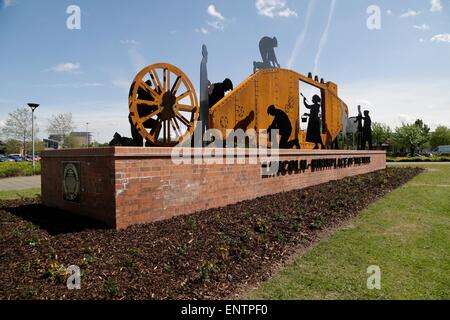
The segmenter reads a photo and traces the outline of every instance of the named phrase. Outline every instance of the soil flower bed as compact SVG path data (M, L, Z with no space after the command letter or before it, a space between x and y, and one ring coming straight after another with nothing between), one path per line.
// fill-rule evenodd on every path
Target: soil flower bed
M421 172L418 168L389 168L382 171L331 182L322 185L264 197L151 224L134 226L122 231L110 230L95 222L42 206L39 199L26 199L0 202L0 299L212 299L229 298L241 288L266 279L270 276L274 266L286 260L295 249L307 247L317 239L319 233L339 225L355 216L370 204L408 181ZM81 290L68 290L66 286L67 273L64 268L74 264L81 268Z

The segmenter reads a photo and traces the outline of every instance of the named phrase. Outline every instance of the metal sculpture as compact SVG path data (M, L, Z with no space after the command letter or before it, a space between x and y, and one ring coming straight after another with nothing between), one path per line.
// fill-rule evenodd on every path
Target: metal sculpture
M207 67L208 59L208 53L206 45L202 45L202 59L200 69L200 119L202 123L201 130L201 136L203 136L209 127L209 84Z
M359 106L358 104L358 115L355 119L354 123L358 124L357 125L357 134L356 138L357 148L358 150L362 150L362 144L363 126L363 117L360 104Z
M373 149L372 132L372 123L371 119L369 115L369 111L365 110L363 120L364 120L362 136L362 150L363 150L367 149L366 148L367 143L369 147L369 151Z
M330 147L347 124L348 114L347 105L338 97L336 84L332 82L325 82L317 77L313 79L312 75L305 76L294 71L280 68L273 50L277 45L276 38L265 37L259 42L264 65L271 67L255 72L234 88L230 79L216 85L223 85L221 96L215 99L214 88L208 80L207 69L208 54L206 46L202 47L201 80L200 96L202 109L198 105L196 92L190 80L181 70L167 63L158 63L145 68L136 75L130 90L129 101L130 121L132 128L133 140L124 142L140 145L145 138L147 146L172 146L183 143L194 133L200 114L200 109L206 112L202 118L207 122L202 129L210 128L219 130L226 141L231 130L244 130L253 129L260 133L250 145L257 147L269 145L274 137L268 137L267 129L277 127L280 132L280 147L309 149ZM314 134L308 134L300 129L300 93L305 83L320 90L319 102L314 110ZM123 142L125 138L117 137L116 141ZM321 119L315 115L320 108ZM281 117L286 124L279 126ZM272 41L268 49L263 45ZM225 95L226 90L232 90L229 94Z

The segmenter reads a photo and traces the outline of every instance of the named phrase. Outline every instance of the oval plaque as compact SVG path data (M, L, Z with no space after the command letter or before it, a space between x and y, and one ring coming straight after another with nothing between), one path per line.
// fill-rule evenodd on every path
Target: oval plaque
M64 200L74 202L80 202L80 192L81 188L80 179L79 163L72 162L68 163L63 163L63 192Z

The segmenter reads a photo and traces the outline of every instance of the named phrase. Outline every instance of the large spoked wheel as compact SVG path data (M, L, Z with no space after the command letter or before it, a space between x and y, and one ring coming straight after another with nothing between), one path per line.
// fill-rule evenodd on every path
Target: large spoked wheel
M139 72L136 76L130 89L129 100L130 121L139 133L150 145L159 146L173 146L183 142L187 136L193 134L199 115L198 99L194 88L191 82L185 74L179 69L172 65L164 63L159 63L148 66Z

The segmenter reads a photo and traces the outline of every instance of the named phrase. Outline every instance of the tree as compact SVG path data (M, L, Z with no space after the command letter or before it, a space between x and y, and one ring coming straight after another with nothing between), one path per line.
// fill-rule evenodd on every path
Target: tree
M380 146L391 141L392 131L391 129L388 125L380 123L375 122L372 126L372 134L375 145Z
M26 107L21 107L10 113L1 131L6 138L22 141L25 154L26 142L31 141L32 137L32 113L30 109ZM38 131L38 127L36 123L36 117L34 117L34 134L36 138Z
M5 153L8 154L18 154L22 145L22 143L18 140L12 139L10 139L6 141L5 148Z
M0 154L5 154L6 150L6 144L2 141L0 141Z
M64 144L64 142L67 136L73 131L75 127L72 118L72 114L70 113L61 113L54 115L49 119L47 128L47 132L50 134L58 135L62 138L60 142Z
M81 146L80 144L73 136L69 135L64 138L64 141L62 145L63 148L80 148Z
M408 149L413 156L416 151L422 149L424 145L428 142L429 138L423 129L419 126L415 124L403 124L401 127L397 128L393 136L393 139L397 147L401 149Z
M39 155L40 154L45 150L45 145L43 141L41 140L35 140L35 153ZM31 154L32 147L32 143L31 142L27 142L26 145L26 149L29 150L30 150L30 153L28 154Z
M450 145L450 128L449 128L445 126L440 126L436 128L436 130L431 134L430 143L431 147L434 149L442 145Z
M420 148L419 147L420 152L424 147L430 147L429 143L430 139L430 127L424 123L421 119L417 119L414 124L415 125L421 129L423 133L426 138L426 142L422 144Z
M417 119L414 124L417 126L427 135L430 133L430 129L428 125L424 124L424 123L421 119Z

